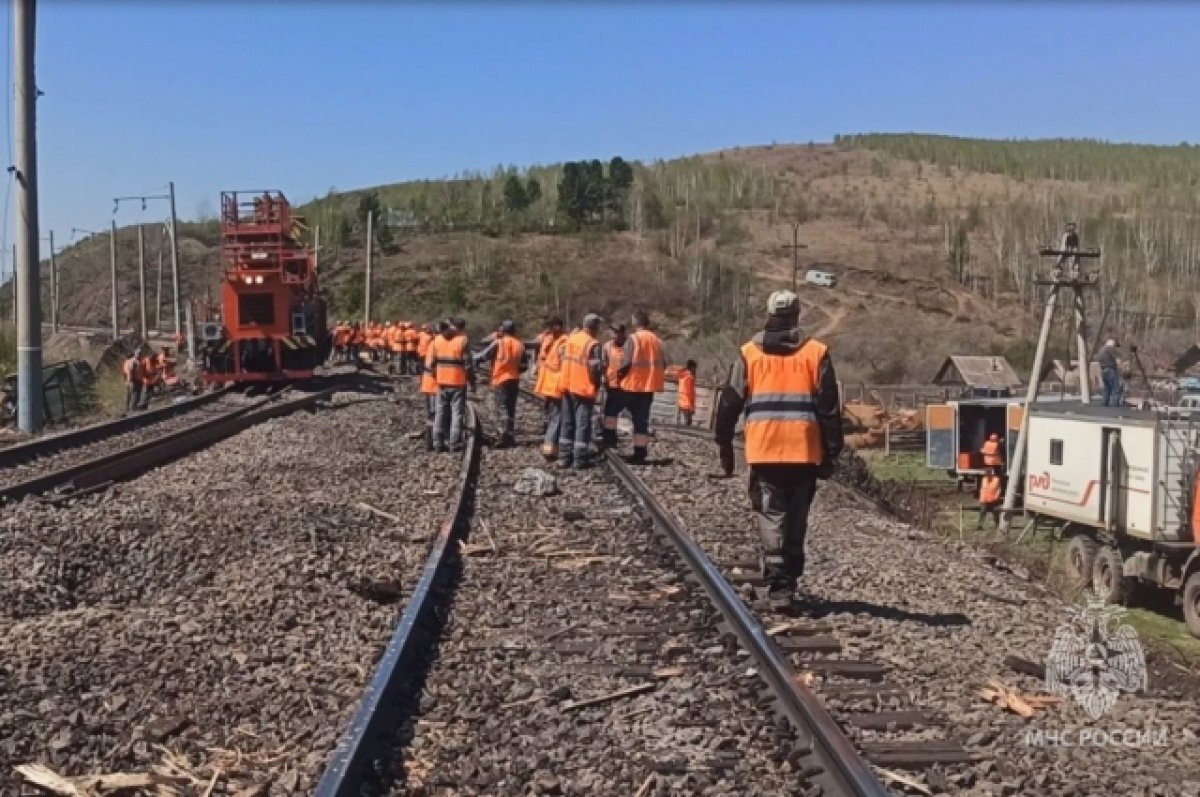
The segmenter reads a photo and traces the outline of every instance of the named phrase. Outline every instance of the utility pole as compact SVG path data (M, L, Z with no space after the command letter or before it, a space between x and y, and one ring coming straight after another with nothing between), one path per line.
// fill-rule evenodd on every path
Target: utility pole
M18 324L17 317L18 302L17 285L17 245L14 243L11 250L10 268L11 268L11 300L12 319L15 333Z
M176 207L174 182L169 182L168 187L168 194L162 195L128 196L114 198L114 214L123 201L140 201L144 211L148 200L164 200L169 202L170 214L168 225L171 247L171 258L173 281L173 312L174 332L178 338L181 331L181 317L179 272Z
M1087 350L1084 340L1085 320L1085 308L1082 297L1084 289L1097 286L1097 275L1084 273L1080 260L1100 258L1099 249L1081 250L1075 223L1069 222L1059 248L1044 247L1039 250L1039 255L1058 257L1049 280L1037 280L1035 284L1050 286L1030 378L1016 447L1012 454L998 531L1007 535L1015 506L1017 493L1024 481L1022 472L1026 453L1030 410L1037 398L1045 356L1059 294L1064 288L1073 291L1079 364L1080 394L1084 404L1090 403L1089 368Z
M110 240L111 298L111 329L113 341L117 341L120 336L118 313L118 289L117 250L117 229L116 220L111 221Z
M148 337L146 300L146 275L144 225L138 224L138 247L139 267L138 271L139 283L139 306L140 334L143 341Z
M793 258L792 277L791 289L793 293L797 292L798 288L799 253L801 249L806 249L807 246L799 243L798 234L800 220L792 221L792 243L783 245L783 249L791 249Z
M50 230L49 235L50 285L50 305L51 327L52 333L57 333L59 324L59 285L54 237L54 233Z
M367 216L366 229L366 252L364 318L364 323L369 324L371 320L372 271L373 233L373 211L369 211Z
M35 76L36 13L34 0L12 0L13 66L15 90L14 127L15 174L17 186L17 215L15 276L13 288L16 293L18 390L17 401L18 426L25 433L39 432L44 423L43 407L39 256L36 132L36 112L37 90Z
M155 324L157 332L162 333L162 299L163 277L163 248L160 241L158 256L157 286L156 293Z
M174 332L178 338L181 328L180 283L178 250L177 221L175 187L172 180L169 184L170 218L171 259L172 272Z

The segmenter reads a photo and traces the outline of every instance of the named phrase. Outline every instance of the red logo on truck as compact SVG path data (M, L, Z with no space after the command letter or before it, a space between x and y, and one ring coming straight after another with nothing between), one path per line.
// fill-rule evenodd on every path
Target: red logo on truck
M1048 471L1041 474L1030 474L1028 478L1030 491L1050 489L1051 479Z

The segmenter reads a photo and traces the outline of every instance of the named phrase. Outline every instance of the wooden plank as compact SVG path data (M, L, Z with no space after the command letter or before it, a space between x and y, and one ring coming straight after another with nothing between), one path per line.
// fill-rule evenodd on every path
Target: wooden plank
M842 646L836 638L828 635L814 635L812 636L780 636L775 639L777 645L786 652L813 652L830 653L839 652Z
M891 726L900 729L906 729L933 724L931 718L919 711L911 710L909 711L897 711L854 714L848 717L849 724L862 729L884 730Z
M815 658L803 661L803 668L828 675L835 675L847 678L874 681L881 681L887 671L886 667L873 662L836 659Z
M562 709L566 713L584 708L603 704L628 697L637 696L652 691L657 687L653 682L629 687L595 697L577 701L573 701L563 704Z

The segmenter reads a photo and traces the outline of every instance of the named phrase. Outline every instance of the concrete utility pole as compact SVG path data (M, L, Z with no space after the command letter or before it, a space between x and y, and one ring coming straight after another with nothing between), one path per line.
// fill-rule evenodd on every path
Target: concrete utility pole
M793 258L792 277L791 288L794 294L798 289L799 253L801 249L805 249L808 247L799 243L798 236L800 221L792 221L792 245L784 244L782 248L791 250Z
M162 299L163 277L163 248L160 241L158 256L157 286L156 293L155 324L157 332L162 333Z
M146 296L146 275L144 225L138 224L138 255L139 261L138 265L139 289L139 307L140 335L143 341L148 338Z
M12 0L14 86L15 90L14 127L15 174L17 186L16 277L13 288L17 293L17 351L18 383L17 404L18 426L24 433L37 433L44 424L43 406L39 255L38 201L37 190L35 44L36 21L35 0Z
M120 336L118 313L118 281L117 258L117 226L114 219L111 223L110 237L111 303L111 329L113 341L117 341Z
M366 253L365 282L364 321L369 324L371 320L372 271L373 233L373 212L369 211L367 216L366 235Z
M1043 256L1058 257L1049 280L1037 280L1036 284L1049 286L1050 290L1047 300L1025 401L1016 447L1012 454L998 531L1007 535L1015 508L1017 495L1024 483L1023 471L1026 454L1030 410L1037 398L1046 351L1059 294L1064 288L1073 291L1079 363L1080 397L1084 404L1090 403L1090 395L1088 355L1084 335L1086 325L1083 291L1096 285L1096 275L1083 273L1081 259L1100 258L1100 250L1081 250L1074 223L1069 223L1059 248L1042 247L1038 252ZM1063 266L1069 268L1064 275Z
M59 284L53 231L49 231L50 284L50 303L51 331L57 334L59 323Z
M181 330L181 311L179 266L175 188L173 181L169 184L171 256L173 297L173 313L174 331L177 337Z
M18 302L17 283L17 245L14 243L12 247L10 256L11 282L10 288L11 294L11 303L12 319L15 333L18 324L17 317Z

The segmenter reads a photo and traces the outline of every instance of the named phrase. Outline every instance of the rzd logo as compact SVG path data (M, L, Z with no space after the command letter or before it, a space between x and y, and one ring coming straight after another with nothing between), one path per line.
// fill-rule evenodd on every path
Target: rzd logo
M1030 490L1048 490L1051 484L1051 479L1048 471L1041 474L1030 474L1028 478Z

